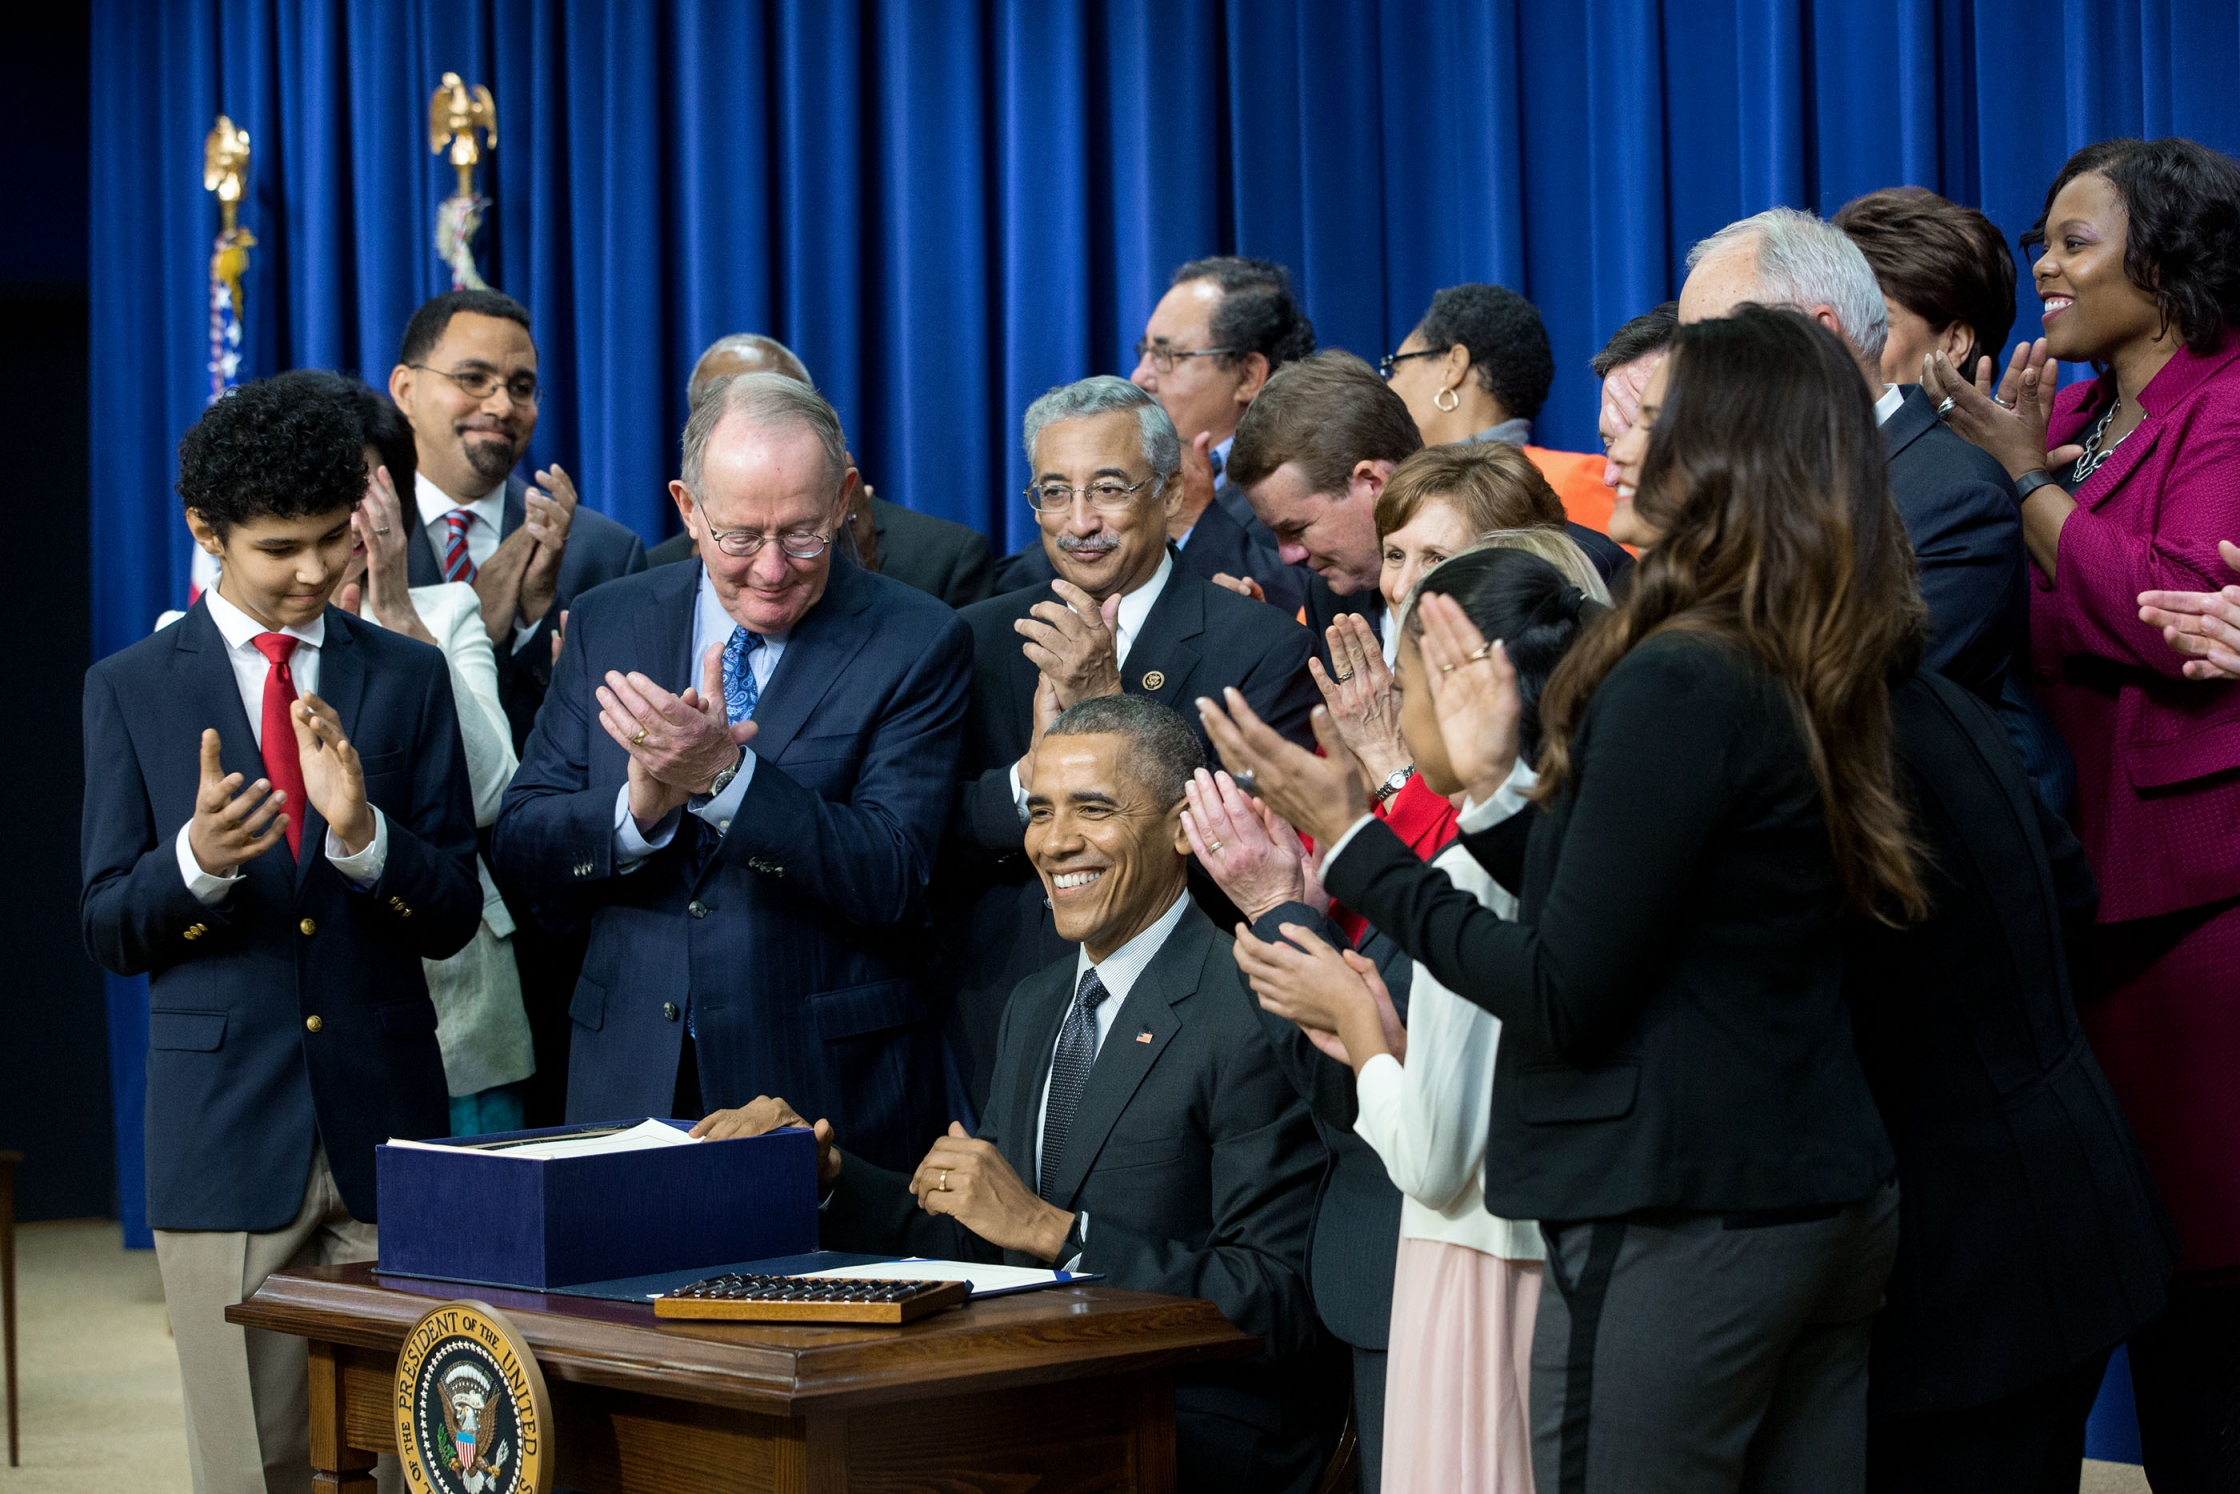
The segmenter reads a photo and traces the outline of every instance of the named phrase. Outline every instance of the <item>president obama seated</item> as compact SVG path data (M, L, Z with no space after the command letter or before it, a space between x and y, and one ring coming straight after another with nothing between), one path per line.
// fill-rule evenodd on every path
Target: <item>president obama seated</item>
M1058 716L1033 750L1025 847L1050 897L1058 931L1079 949L1018 985L1003 1021L984 1126L977 1140L954 1124L911 1175L882 1170L842 1151L847 1119L815 1122L826 1201L821 1231L827 1248L1054 1266L1103 1273L1114 1286L1208 1299L1267 1347L1260 1359L1177 1377L1178 1487L1235 1493L1310 1487L1322 1449L1300 1385L1316 1319L1304 1280L1304 1255L1325 1154L1304 1108L1278 1068L1223 935L1185 895L1184 785L1203 759L1196 738L1170 708L1130 695L1087 699ZM710 1115L699 1134L746 1135L801 1121L782 1099Z

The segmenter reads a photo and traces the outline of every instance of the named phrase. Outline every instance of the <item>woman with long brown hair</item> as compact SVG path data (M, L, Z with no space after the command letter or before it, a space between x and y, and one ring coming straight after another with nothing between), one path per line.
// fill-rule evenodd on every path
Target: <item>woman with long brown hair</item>
M1464 845L1521 898L1520 922L1506 924L1421 863L1365 811L1366 792L1335 750L1320 760L1265 731L1236 700L1200 706L1230 768L1251 768L1272 806L1328 846L1323 880L1456 992L1502 1019L1484 1182L1489 1211L1540 1221L1549 1251L1531 1383L1535 1473L1543 1490L1857 1490L1863 1481L1870 1326L1898 1239L1892 1153L1856 1056L1842 985L1841 929L1847 916L1910 917L1925 901L1905 811L1894 791L1887 679L1918 646L1921 607L1870 404L1847 349L1800 314L1746 306L1732 318L1684 327L1614 454L1621 492L1652 537L1626 603L1591 629L1556 672L1543 699L1538 810L1491 826L1518 794L1515 672L1447 598L1426 599L1423 648L1454 770L1468 790ZM1239 936L1238 960L1266 1001L1311 983L1359 977L1311 936L1278 945Z

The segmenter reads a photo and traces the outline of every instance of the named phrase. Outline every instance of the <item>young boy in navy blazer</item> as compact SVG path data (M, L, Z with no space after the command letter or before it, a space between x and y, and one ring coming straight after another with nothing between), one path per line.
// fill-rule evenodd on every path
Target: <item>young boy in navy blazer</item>
M151 1015L146 1109L149 1213L184 1382L191 1469L197 1494L309 1487L306 1353L302 1340L227 1326L222 1314L282 1267L374 1257L374 1146L389 1137L448 1134L447 1090L421 960L455 954L481 917L470 793L447 668L439 651L328 605L357 544L357 506L371 472L358 417L329 376L299 372L244 386L211 406L181 444L179 489L196 542L222 562L222 579L176 623L95 665L85 683L82 932L90 952L112 972L150 975Z

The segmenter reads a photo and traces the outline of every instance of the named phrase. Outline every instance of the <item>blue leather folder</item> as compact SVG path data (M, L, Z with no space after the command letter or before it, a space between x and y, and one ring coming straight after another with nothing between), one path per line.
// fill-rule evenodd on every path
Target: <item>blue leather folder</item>
M586 1157L539 1160L505 1156L505 1143L552 1139L638 1124L635 1120L452 1139L429 1148L376 1147L380 1272L503 1287L546 1289L817 1251L816 1146L810 1131L791 1127L755 1137Z

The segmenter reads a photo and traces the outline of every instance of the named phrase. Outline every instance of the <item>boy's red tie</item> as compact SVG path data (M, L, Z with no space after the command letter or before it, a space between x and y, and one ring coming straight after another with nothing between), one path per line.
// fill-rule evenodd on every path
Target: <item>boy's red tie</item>
M275 790L285 791L286 837L293 857L299 857L306 804L301 761L290 712L298 694L288 663L300 640L286 634L269 632L256 635L252 643L271 662L263 690L261 718L261 747L267 777Z

